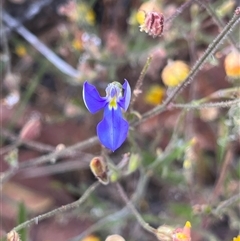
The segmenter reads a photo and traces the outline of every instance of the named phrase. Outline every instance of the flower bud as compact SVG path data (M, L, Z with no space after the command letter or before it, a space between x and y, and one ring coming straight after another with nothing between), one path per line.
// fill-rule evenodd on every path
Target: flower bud
M21 241L19 235L16 231L13 230L7 234L7 241Z
M164 88L158 85L155 85L151 86L147 93L146 92L145 99L146 103L153 105L157 105L161 104L164 96L165 90L164 92Z
M115 234L116 235L111 235L107 237L105 241L125 241L125 240L122 236Z
M33 140L37 138L40 134L42 125L41 124L41 120L40 115L36 114L28 121L25 124L22 129L19 135L20 140Z
M90 164L90 168L95 177L103 184L106 185L109 183L109 180L107 172L108 172L108 168L106 163L103 159L102 157L95 157L91 160Z
M145 16L144 21L142 25L140 25L140 31L144 31L151 36L156 37L161 35L163 31L164 23L164 18L163 14L156 12L150 11L152 12L149 12L145 13Z
M224 63L226 74L229 77L234 79L239 78L240 78L240 53L236 51L233 51L227 55L225 59Z
M215 107L210 107L212 108L208 108L200 109L200 117L203 121L208 122L215 120L219 115L219 109Z
M174 229L173 227L165 225L161 225L163 226L158 227L156 234L157 238L162 241L172 241L172 237Z
M235 11L236 16L237 15L240 15L240 6L238 6Z
M210 214L211 212L212 211L210 206L205 204L197 204L192 207L192 211L194 215L206 214Z
M87 236L80 241L100 241L100 238L94 235L90 235L88 236Z
M187 77L190 71L189 66L185 63L183 61L177 60L178 61L173 61L169 62L167 66L166 65L162 72L161 77L164 84L169 87L174 87L178 85L184 81Z

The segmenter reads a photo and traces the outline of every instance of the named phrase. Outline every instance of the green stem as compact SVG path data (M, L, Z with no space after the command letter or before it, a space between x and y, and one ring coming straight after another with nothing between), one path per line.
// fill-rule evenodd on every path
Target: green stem
M149 56L147 59L147 60L142 70L135 86L133 92L133 97L130 104L130 109L132 109L132 107L140 93L141 93L141 87L143 83L143 80L145 76L149 66L152 60L152 56Z

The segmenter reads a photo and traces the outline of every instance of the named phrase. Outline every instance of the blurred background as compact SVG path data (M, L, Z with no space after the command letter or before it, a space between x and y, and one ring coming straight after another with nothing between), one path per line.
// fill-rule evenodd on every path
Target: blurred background
M186 78L192 66L231 18L240 1L230 0L200 1L166 0L145 1L137 0L2 0L1 6L0 43L1 115L1 145L0 154L1 188L0 233L2 237L18 224L38 215L78 200L96 179L89 169L91 159L104 153L98 141L67 153L63 156L42 161L37 158L87 140L96 135L96 126L102 117L102 112L92 115L87 111L82 98L82 84L86 80L95 85L103 97L108 83L115 81L123 83L126 78L132 87L132 91L149 56L152 58L136 100L126 115L129 121L137 121L145 113L163 103L176 87L170 84L173 78L180 82ZM119 234L129 241L158 240L155 236L143 229L117 191L115 183L118 179L126 193L146 222L155 228L165 224L174 227L183 227L187 220L192 223L192 240L231 241L240 231L240 209L239 202L240 184L239 105L192 109L193 104L237 99L240 95L239 84L239 51L236 59L226 63L226 56L239 49L239 23L230 36L208 60L190 85L175 99L172 107L130 129L128 138L120 148L113 153L105 151L105 156L110 165L110 184L99 185L79 207L53 216L19 232L22 241L31 240L37 241L68 240L101 241L111 234ZM152 11L164 14L164 30L162 36L153 38L139 28L144 22L145 14ZM177 108L174 104L184 104Z

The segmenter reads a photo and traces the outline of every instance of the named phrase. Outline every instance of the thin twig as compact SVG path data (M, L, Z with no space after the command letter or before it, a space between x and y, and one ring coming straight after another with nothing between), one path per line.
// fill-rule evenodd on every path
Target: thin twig
M234 157L234 144L232 143L230 143L227 149L227 152L221 169L220 174L218 178L211 198L211 202L214 202L216 199L221 193L223 185L223 183L225 179L226 175L228 171L228 169Z
M9 50L7 39L6 33L2 32L0 32L0 40L2 40L1 42L3 46L4 52L6 56L6 60L7 64L6 65L6 70L7 74L10 74L11 72L11 56ZM0 25L2 28L3 24L3 13L1 9L0 11ZM0 3L1 7L2 10L3 4L4 3Z
M61 71L66 74L73 78L77 78L81 75L79 71L75 69L63 60L60 58L50 49L34 35L30 32L22 25L18 22L18 20L14 18L10 15L4 11L3 12L3 20L5 24L11 28L16 29L14 30L18 33L43 55L47 59L55 66Z
M192 109L196 109L213 108L213 107L220 108L228 108L234 105L238 105L240 103L240 99L238 97L238 99L226 101L216 102L212 103L198 104L197 101L193 101L193 103L185 104L172 104L171 107L175 108Z
M113 221L117 221L121 220L122 221L126 218L131 214L126 206L124 208L119 211L102 218L94 224L88 228L83 232L77 236L70 240L71 241L76 241L81 240L88 235L101 229L106 225L110 223L110 221L112 225ZM135 204L136 203L145 195L145 189L150 177L150 175L148 175L144 172L139 172L141 173L140 178L138 182L136 190L132 196L131 200L130 201Z
M204 1L201 1L197 0L198 4L199 4L205 8L209 14L213 19L217 25L220 31L224 28L225 25L221 18L218 17L218 16L212 7L211 4L208 3ZM239 42L238 44L230 33L229 36L227 38L230 44L234 47L239 51L240 51L240 47Z
M80 234L73 238L68 241L77 241L81 240L87 236L102 229L106 226L110 226L111 224L111 228L113 227L114 223L114 222L118 222L118 224L120 219L122 223L123 222L127 219L129 215L129 211L127 207L125 207L120 210L116 212L106 216L102 218L98 221L96 222Z
M173 90L171 94L162 105L158 106L147 112L143 115L141 119L132 123L132 126L136 126L150 118L159 114L166 110L168 106L178 95L181 91L193 81L196 75L200 70L209 57L209 56L213 55L216 49L222 42L230 33L239 22L240 20L240 15L238 15L234 14L233 18L232 18L222 31L213 41L209 46L202 56L195 64L191 70L187 78L177 87Z
M90 195L100 184L99 182L95 182L86 190L80 199L74 202L63 206L53 210L47 213L40 215L29 220L15 227L13 230L18 231L26 227L28 227L34 224L38 224L38 222L51 217L57 214L68 211L72 209L74 209L80 206Z
M139 95L140 94L142 93L141 89L143 82L143 80L145 76L149 66L150 65L152 60L152 56L149 56L147 59L147 60L141 72L139 77L133 90L133 95L130 105L130 109L132 109L132 107L136 100Z
M20 169L36 165L46 163L50 161L58 159L58 158L66 156L71 154L76 150L82 150L89 147L94 145L98 143L98 139L97 136L93 136L95 137L90 138L87 140L76 144L66 148L59 151L56 151L46 155L44 155L40 157L31 159L27 161L20 163L17 169L11 169L6 172L1 176L0 183L2 184L7 181L11 177L17 173L19 169Z
M192 4L192 2L196 1L194 0L190 0L186 2L179 7L173 15L165 20L165 23L171 22L172 21L177 17L187 8Z
M13 134L7 130L1 130L1 136L2 136L14 142L15 142L15 144L10 146L14 149L14 148L18 148L21 145L23 145L30 148L34 150L36 150L40 152L50 152L55 151L55 147L50 145L44 144L39 142L28 140L23 140L19 141L19 137ZM6 152L4 150L5 148L6 147L2 148L0 148L0 155L2 155Z
M223 210L232 205L240 200L240 193L239 193L235 195L226 200L221 202L217 207L216 209L212 211L214 214L218 215L223 212Z
M126 194L121 185L117 182L116 185L118 191L120 195L126 204L127 206L132 212L138 221L141 226L146 230L151 233L156 234L157 230L152 227L147 223L144 221L140 214L136 209L128 198Z

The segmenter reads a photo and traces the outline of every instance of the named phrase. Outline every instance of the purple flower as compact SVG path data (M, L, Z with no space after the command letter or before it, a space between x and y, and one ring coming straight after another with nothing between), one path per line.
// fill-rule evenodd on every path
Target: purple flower
M87 82L84 83L83 88L83 99L86 106L89 111L93 114L97 112L101 109L104 109L104 115L102 120L97 126L97 134L100 141L103 145L113 151L120 147L125 140L127 136L129 128L129 124L123 117L122 112L122 108L125 112L129 106L131 95L131 90L129 84L126 79L123 85L117 82L113 82L109 84L106 89L106 97L101 97L99 93L95 87ZM125 90L123 95L122 90Z

